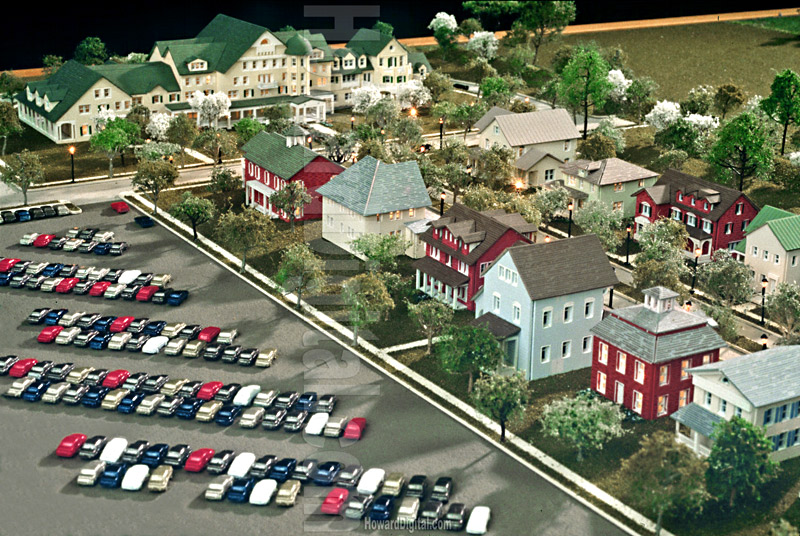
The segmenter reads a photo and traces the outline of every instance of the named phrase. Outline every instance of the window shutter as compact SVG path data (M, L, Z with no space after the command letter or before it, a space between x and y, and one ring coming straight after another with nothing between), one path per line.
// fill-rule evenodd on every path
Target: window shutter
M797 417L799 413L800 415L800 401L796 401L791 405L791 409L790 418L793 418Z
M773 451L777 451L778 450L779 442L779 436L777 435L772 437L773 445Z
M772 409L770 408L765 411L763 419L763 425L766 425L770 423L772 419Z

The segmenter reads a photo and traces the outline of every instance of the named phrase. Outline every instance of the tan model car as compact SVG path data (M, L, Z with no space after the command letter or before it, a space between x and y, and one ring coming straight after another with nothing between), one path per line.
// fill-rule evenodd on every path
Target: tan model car
M220 475L210 482L205 492L205 496L206 500L214 500L221 501L231 486L234 480L234 477L229 475Z
M166 491L173 474L173 467L169 465L159 465L151 474L147 485L148 491L158 492L162 492Z
M267 348L262 351L256 359L255 366L265 368L270 367L277 358L277 348Z
M219 411L223 406L223 402L216 400L211 400L204 403L199 409L196 415L195 420L202 422L208 422L213 421L215 417Z
M388 473L381 492L382 495L390 495L396 497L401 496L405 482L405 478L403 474L398 472Z
M280 487L275 501L277 505L284 506L294 506L297 496L301 489L301 484L299 480L290 479L283 483Z
M115 411L124 397L129 393L129 390L121 388L118 388L108 393L104 398L101 404L102 409L111 411Z

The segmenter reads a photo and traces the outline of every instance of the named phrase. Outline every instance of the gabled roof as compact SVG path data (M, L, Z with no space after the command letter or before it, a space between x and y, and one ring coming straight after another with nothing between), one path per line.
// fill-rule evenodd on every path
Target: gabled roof
M432 68L426 56L423 52L408 51L408 62L413 65L413 70L416 74L420 71L420 67L424 66L428 72L432 71Z
M499 263L501 258L506 254L510 255L528 294L532 301L561 296L612 286L619 282L596 235L590 234L561 240L514 246L507 249L491 265Z
M323 53L323 58L311 61L331 61L333 58L333 53L328 44L323 34L319 33L312 33L308 30L294 30L296 31L272 32L283 43L287 45L287 54L291 55L294 53L289 51L288 41L292 39L296 36L302 38L310 47L308 53L313 49L320 49ZM304 47L305 43L299 42ZM292 48L294 51L296 44Z
M110 63L89 67L93 70L130 95L140 95L148 93L156 87L160 87L169 92L180 92L180 87L169 65L162 62L147 62L139 64L118 64Z
M490 312L470 320L469 325L486 328L490 332L499 340L503 340L520 332L520 326L511 323Z
M693 402L681 408L669 416L674 420L688 427L706 437L710 437L716 424L722 421L722 417L709 411L701 406Z
M389 43L395 37L384 34L376 30L361 28L354 35L347 44L347 48L358 54L364 54L368 56L377 56ZM403 49L402 45L398 45Z
M493 106L472 126L479 132L485 129L492 121L496 116L501 115L512 114L513 112L503 108L497 106Z
M563 164L563 160L547 152L534 148L532 148L526 152L515 161L514 166L518 169L526 171L528 170L537 164L543 159L548 156Z
M570 115L564 108L554 109L515 114L499 114L494 118L510 146L520 146L565 140L578 139L580 135Z
M768 205L765 205L758 213L752 221L750 222L745 230L745 234L748 234L770 221L795 216L795 214L791 212Z
M618 158L609 158L598 161L591 161L583 159L568 162L560 166L565 174L581 178L599 186L610 185L647 179L657 177L657 173Z
M800 346L780 346L727 360L689 369L690 373L700 375L709 372L720 373L757 408L800 397Z
M286 147L286 138L280 134L274 133L260 132L241 148L245 158L285 180L290 180L294 175L307 168L316 158L325 158L301 144L294 145L290 147Z
M800 215L774 220L767 223L770 229L786 251L791 251L800 249Z
M430 206L431 202L417 163L413 161L401 162L393 164L384 163L370 156L366 156L317 190L322 196L327 197L363 216L368 216L396 211Z
M69 59L59 70L45 80L30 82L27 85L33 95L37 90L42 99L46 94L51 103L58 102L50 111L46 111L44 107L37 105L35 101L29 101L24 90L15 96L15 99L37 112L51 122L55 122L75 104L101 77L99 73L82 64Z

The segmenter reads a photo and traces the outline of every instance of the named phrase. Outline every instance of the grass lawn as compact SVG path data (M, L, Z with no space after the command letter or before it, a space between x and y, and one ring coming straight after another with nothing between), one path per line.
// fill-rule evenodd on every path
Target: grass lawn
M766 29L794 34L800 34L800 16L786 16L784 17L778 17L758 19L743 21L736 21L734 24L753 26Z

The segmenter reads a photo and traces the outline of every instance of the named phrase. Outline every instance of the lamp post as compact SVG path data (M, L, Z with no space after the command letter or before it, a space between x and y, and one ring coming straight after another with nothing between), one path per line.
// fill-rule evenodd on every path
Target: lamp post
M67 149L70 155L71 161L71 182L75 183L75 174L74 159L74 155L76 150L75 146L71 146Z
M355 117L353 116L352 115L350 119L351 123L351 130L354 130L354 127Z
M380 131L382 142L384 139L385 133L385 129L383 128L382 127Z
M697 274L698 261L701 254L701 249L699 248L695 248L694 253L695 260L694 261L694 266L692 283L690 291L690 294L693 294L695 291L696 278Z
M568 238L571 238L572 223L573 219L573 214L574 204L575 203L571 202L568 205L569 215L568 234Z
M515 187L517 195L520 195L524 185L523 181L518 179L515 183Z
M415 107L412 107L410 110L409 114L413 120L417 115L417 111Z
M629 265L629 260L631 233L632 229L630 225L626 228L627 235L626 242L626 262L625 260L626 265Z
M443 145L443 128L444 122L443 117L440 117L439 120L440 140L440 150L442 149Z
M613 303L614 289L613 284L610 288L609 295L609 308L613 310ZM615 275L616 269L612 267L612 270Z
M768 337L766 333L762 333L761 337L760 338L762 345L762 350L766 350L767 349L767 345Z
M445 197L445 193L443 191L440 195L440 217L443 216L444 208Z
M308 147L309 149L313 149L312 144L312 138L313 137L309 136L307 138Z
M765 298L768 281L765 276L762 276L761 285L762 286L761 293L762 300L761 301L761 325L765 325Z
M546 235L544 241L546 242L544 243L548 243L552 240L551 239L550 235Z

